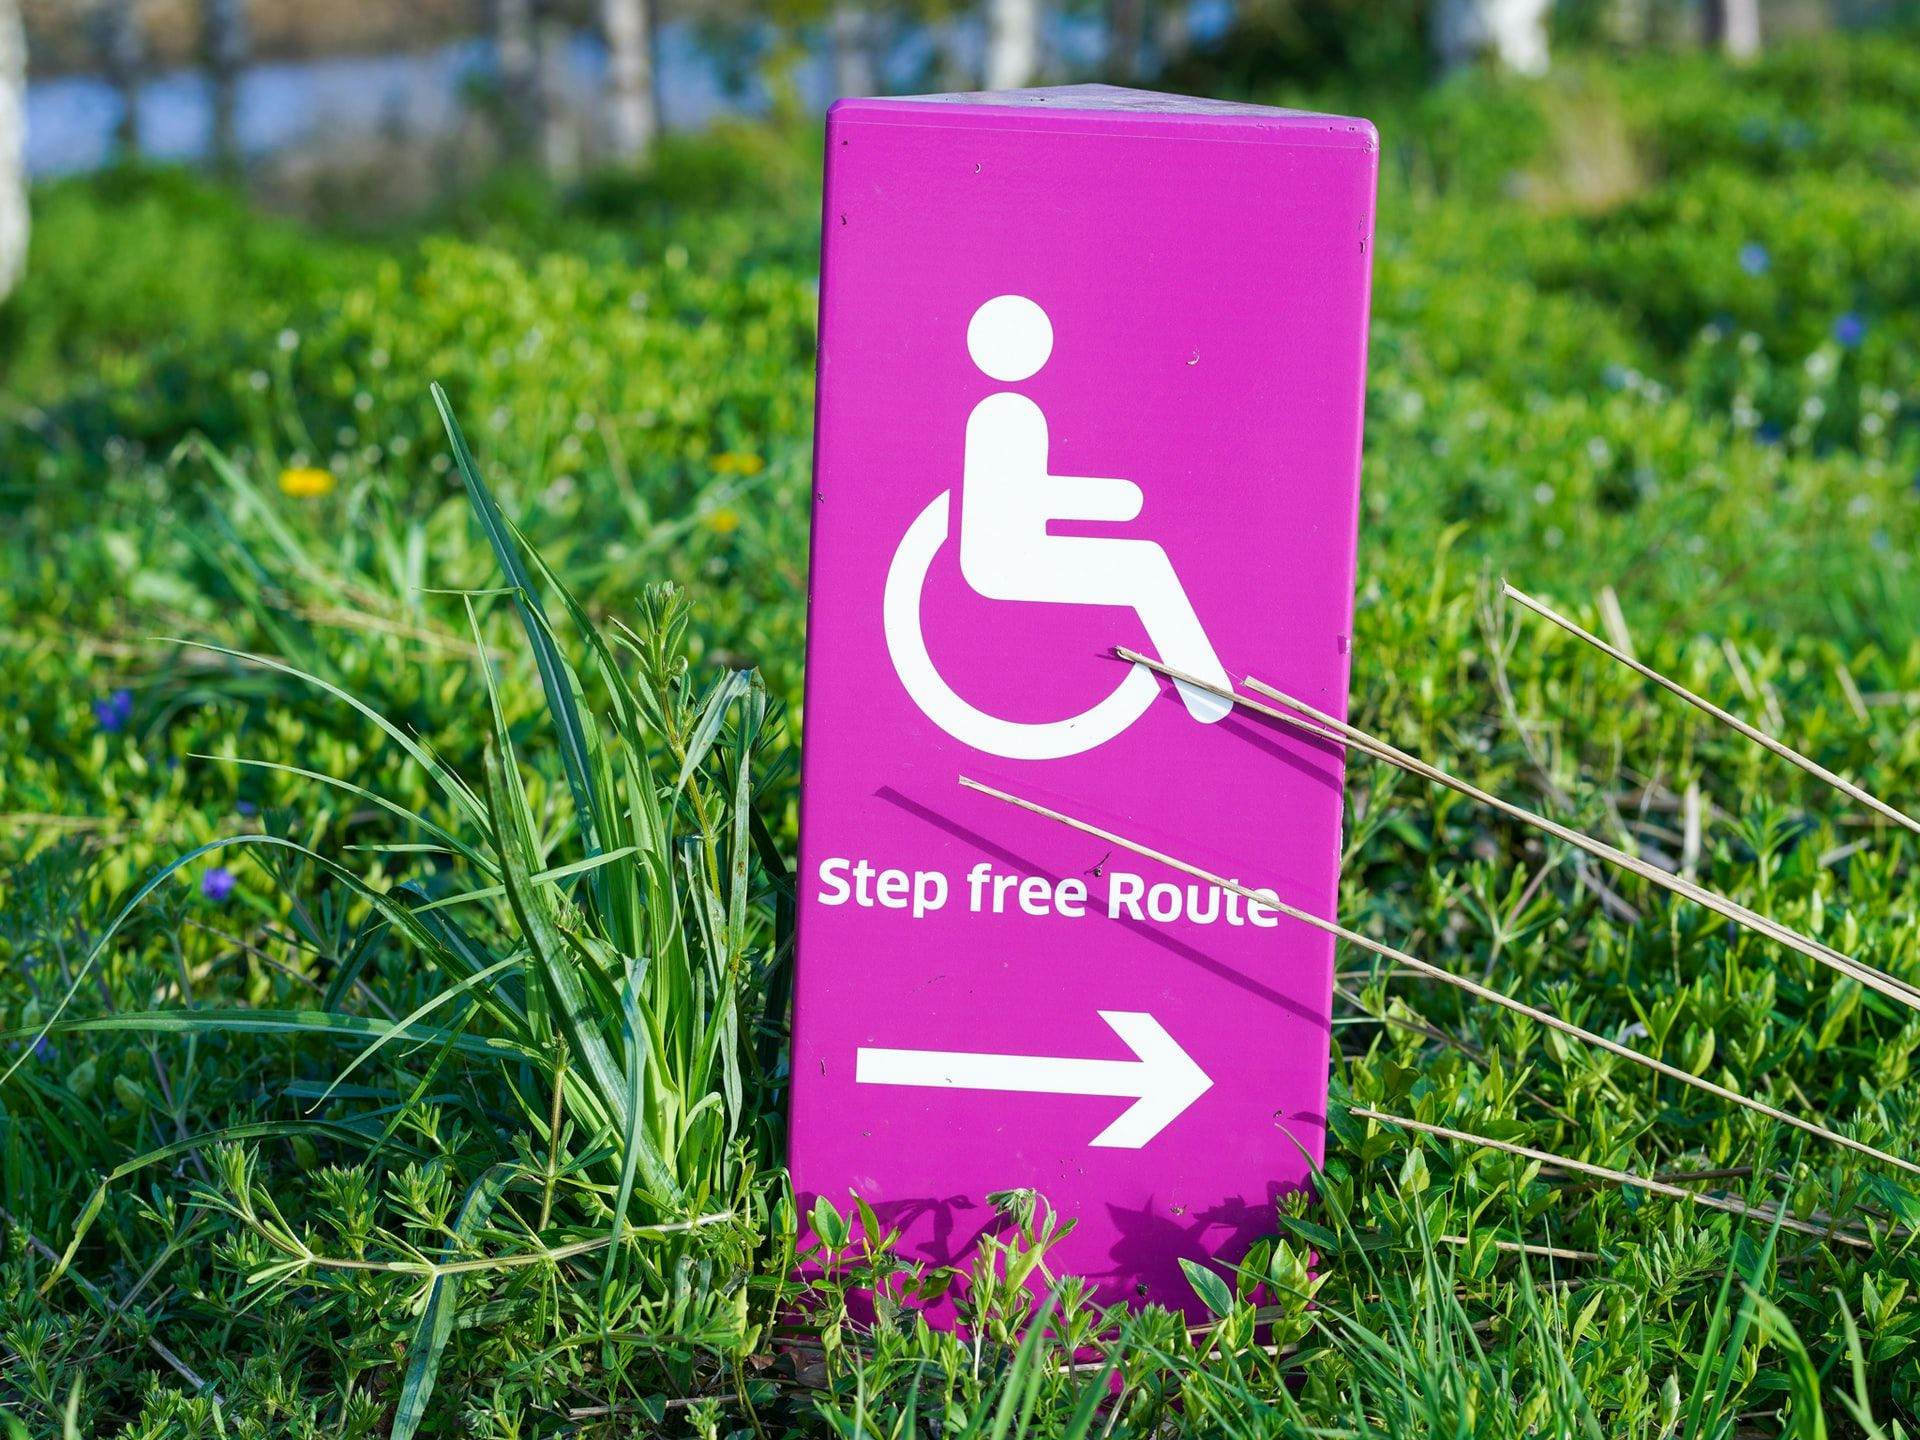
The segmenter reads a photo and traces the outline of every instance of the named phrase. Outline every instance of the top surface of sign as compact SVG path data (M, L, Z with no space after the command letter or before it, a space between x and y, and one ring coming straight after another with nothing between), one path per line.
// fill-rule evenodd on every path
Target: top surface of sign
M1354 148L1371 148L1376 141L1372 125L1362 120L1244 102L1152 92L1096 83L985 92L962 92L895 97L879 100L841 102L847 111L881 115L904 106L943 104L1032 110L1042 108L1064 112L1125 113L1293 122L1302 126L1345 137Z
M1077 1224L1049 1263L1099 1282L1101 1298L1193 1306L1180 1258L1227 1260L1274 1225L1275 1199L1301 1186L1323 1150L1332 954L1328 937L1259 905L957 785L963 774L1090 821L1322 916L1335 911L1341 758L1111 655L1127 645L1222 686L1252 673L1337 714L1346 704L1376 147L1366 122L1077 87L949 105L920 100L842 102L829 119L791 1127L793 1173L800 1200L864 1198L918 1258L965 1262L978 1236L1000 1226L990 1194L1030 1187Z

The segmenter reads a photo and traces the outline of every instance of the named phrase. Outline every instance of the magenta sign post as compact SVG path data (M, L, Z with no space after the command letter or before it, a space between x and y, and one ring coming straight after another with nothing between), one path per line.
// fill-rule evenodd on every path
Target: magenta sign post
M959 1263L998 1221L989 1194L1032 1187L1077 1226L1054 1254L1056 1267L1097 1281L1101 1299L1194 1306L1179 1260L1227 1264L1274 1223L1275 1199L1304 1185L1324 1143L1332 941L1264 906L959 786L962 774L1072 814L1322 916L1335 912L1342 774L1339 755L1250 720L1214 695L1113 657L1125 645L1221 686L1253 673L1338 714L1346 704L1376 156L1373 128L1361 121L1091 87L1014 94L840 103L829 118L791 1128L793 1178L802 1205L861 1197L919 1258Z

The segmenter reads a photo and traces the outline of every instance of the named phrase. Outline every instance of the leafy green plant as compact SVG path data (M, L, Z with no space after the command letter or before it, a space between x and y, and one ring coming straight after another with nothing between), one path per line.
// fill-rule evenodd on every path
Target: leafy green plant
M1114 1310L1049 1259L1064 1220L1028 1189L998 1196L1003 1226L951 1271L915 1264L852 1195L797 1222L780 1169L798 715L816 240L805 191L818 141L768 129L688 144L653 181L475 194L408 233L341 242L176 176L77 179L45 193L39 279L3 321L0 463L0 1008L0 1403L30 1432L136 1436L971 1435L1896 1434L1920 1401L1913 1240L1920 1117L1908 1097L1920 1028L1904 1001L1708 907L1614 852L1910 984L1920 960L1912 833L1503 597L1503 575L1645 665L1909 814L1920 775L1920 457L1907 403L1917 365L1901 193L1915 148L1912 39L1880 34L1786 46L1738 75L1701 56L1563 65L1553 77L1317 98L1375 115L1385 138L1353 697L1356 729L1515 808L1358 757L1350 768L1326 1167L1237 1266L1191 1269L1194 1316ZM1624 190L1581 200L1553 172L1586 164L1573 117L1635 147ZM470 454L420 387L443 376L475 438ZM1397 950L1512 1001L1504 1005L1394 959ZM926 1323L936 1302L966 1316L959 1334Z
M566 802L524 770L484 647L475 668L488 739L481 781L464 778L400 728L326 679L275 660L257 662L351 705L427 774L448 822L387 803L397 838L381 850L456 860L420 883L372 885L300 842L262 834L215 840L160 868L101 935L59 1005L26 1039L33 1044L90 1029L206 1035L236 1030L347 1039L360 1047L313 1100L315 1110L341 1099L346 1082L393 1047L409 1047L417 1100L454 1056L492 1059L494 1093L470 1154L431 1160L403 1205L413 1224L358 1234L355 1255L328 1255L283 1216L247 1147L226 1143L194 1204L241 1231L250 1288L292 1284L363 1291L375 1276L418 1287L395 1302L418 1315L393 1433L410 1436L425 1412L464 1291L491 1283L493 1306L535 1294L562 1262L604 1252L597 1284L603 1326L642 1334L669 1323L673 1340L725 1353L750 1348L767 1312L742 1281L701 1280L718 1262L761 1244L771 1223L766 1117L743 1104L767 996L790 959L791 935L772 925L785 875L753 813L758 789L779 773L767 743L778 722L755 675L736 671L697 693L685 669L685 603L669 589L649 592L634 623L606 636L505 521L442 398L442 408L474 514L498 563L539 678L566 783ZM350 943L336 951L320 1009L305 1011L183 1009L68 1020L67 1003L130 914L167 878L213 852L259 844L287 851L344 890L360 913ZM438 981L405 1016L367 1017L353 1001L366 968L394 943ZM381 1128L377 1113L319 1127L274 1127L309 1145L353 1130L378 1157L405 1111ZM533 572L537 570L586 644L588 681L562 653ZM121 1175L178 1152L172 1147L121 1167ZM80 1223L75 1247L105 1197L103 1188ZM349 778L310 777L366 796ZM606 707L596 715L586 700L590 684Z

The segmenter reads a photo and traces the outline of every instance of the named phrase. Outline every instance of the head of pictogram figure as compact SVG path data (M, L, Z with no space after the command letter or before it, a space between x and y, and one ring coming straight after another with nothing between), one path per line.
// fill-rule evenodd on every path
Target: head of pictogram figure
M1031 378L1047 363L1053 344L1053 331L1048 315L1036 302L1024 296L1009 294L989 299L974 312L967 330L967 346L974 363L983 373L1000 382L1013 383Z

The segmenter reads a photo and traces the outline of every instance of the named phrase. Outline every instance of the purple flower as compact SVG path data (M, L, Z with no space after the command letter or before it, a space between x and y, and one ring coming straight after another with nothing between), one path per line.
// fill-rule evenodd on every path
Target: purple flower
M237 876L225 866L214 866L203 873L200 884L201 894L207 899L216 903L225 902L232 894L237 884Z
M1867 323L1864 317L1857 312L1850 311L1840 316L1836 321L1833 328L1833 337L1840 346L1847 349L1857 348L1863 342L1867 329Z
M1759 276L1768 272L1771 262L1769 253L1765 246L1757 242L1748 242L1741 247L1738 257L1739 264L1743 271L1751 276Z
M105 698L94 701L92 707L100 728L107 733L116 733L124 729L131 717L133 706L130 690L122 688L115 690Z
M258 809L257 805L251 801L241 800L236 803L236 810L240 815L250 817L256 814Z

